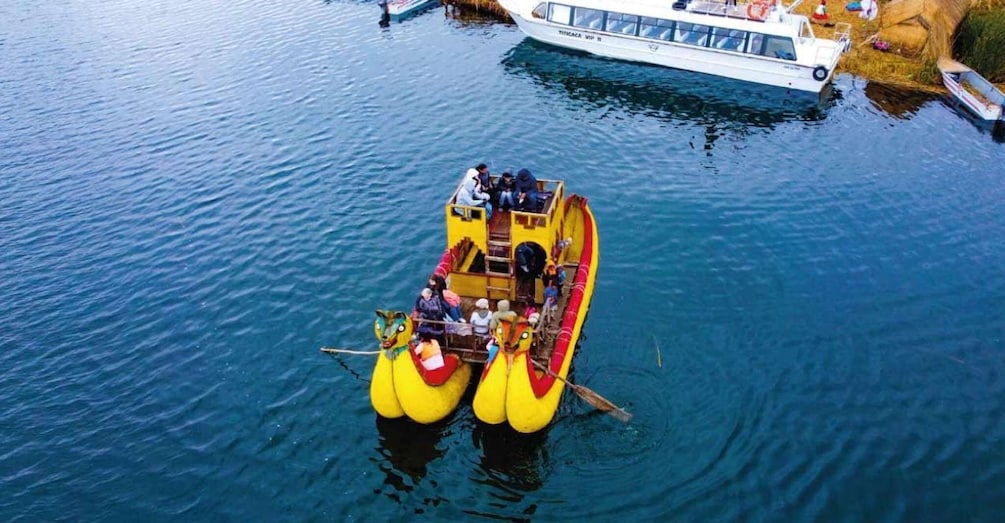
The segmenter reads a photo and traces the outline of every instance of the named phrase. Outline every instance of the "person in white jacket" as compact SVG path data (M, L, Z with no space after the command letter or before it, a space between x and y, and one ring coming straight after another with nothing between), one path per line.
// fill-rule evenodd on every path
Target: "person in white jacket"
M478 183L478 172L474 169L469 169L465 175L458 193L456 203L461 205L486 208L486 220L490 219L492 215L492 207L489 194L482 190Z

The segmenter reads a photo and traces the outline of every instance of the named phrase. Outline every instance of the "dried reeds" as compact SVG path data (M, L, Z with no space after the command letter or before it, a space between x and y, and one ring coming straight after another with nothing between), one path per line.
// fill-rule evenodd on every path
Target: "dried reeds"
M920 57L925 60L935 61L939 56L952 56L952 39L957 27L967 14L972 0L894 0L881 8L880 13L881 25L880 38L904 50L907 54Z

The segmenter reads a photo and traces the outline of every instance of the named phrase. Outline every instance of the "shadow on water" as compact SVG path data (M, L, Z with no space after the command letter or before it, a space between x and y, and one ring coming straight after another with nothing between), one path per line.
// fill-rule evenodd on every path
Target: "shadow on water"
M874 105L895 118L903 120L908 120L915 116L922 106L937 99L937 95L932 94L921 91L902 88L869 81L865 86L864 91L866 96Z
M446 422L436 423L429 425L421 425L405 418L389 419L378 415L375 419L379 437L377 452L384 460L377 460L379 468L385 475L385 484L392 488L384 493L401 504L400 494L412 492L426 475L428 464L444 456L445 452L439 447Z
M452 0L443 0L445 17L456 22L459 26L488 26L503 23L513 24L508 16L481 9L476 6L470 6L457 3Z
M491 487L490 499L484 501L483 508L466 510L467 514L510 521L533 517L537 509L536 503L523 507L521 503L525 495L539 490L543 485L549 461L547 441L549 428L532 434L520 434L507 425L490 425L478 423L473 427L472 438L475 446L481 450L479 468L483 475L480 481Z
M652 65L607 59L543 44L527 38L511 50L503 60L504 67L512 74L527 78L546 88L561 91L571 99L602 109L614 105L630 112L673 121L677 120L694 121L705 125L713 123L770 128L787 121L818 121L826 118L828 108L841 99L841 92L829 86L820 94L789 90Z
M1005 123L982 120L962 106L959 101L947 93L942 95L887 85L875 82L868 82L864 90L866 97L878 108L896 119L909 120L915 116L923 105L936 101L940 101L951 108L958 116L974 125L983 133L990 134L993 141L999 143L1005 143Z

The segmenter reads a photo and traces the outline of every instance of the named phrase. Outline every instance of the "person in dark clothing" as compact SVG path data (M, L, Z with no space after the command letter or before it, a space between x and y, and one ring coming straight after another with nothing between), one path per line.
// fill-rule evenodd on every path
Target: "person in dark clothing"
M516 268L516 273L518 277L526 277L533 274L535 265L535 256L534 249L526 243L523 243L518 246L515 252Z
M529 212L537 212L538 208L537 193L537 180L528 169L520 169L515 180L515 189L517 194L516 201L516 206L517 210Z
M444 333L444 325L436 323L428 323L420 320L431 320L439 322L443 321L446 315L446 310L443 299L438 296L429 288L424 288L421 292L416 303L416 310L419 318L417 331L420 336L429 336L438 339L442 344Z
M499 207L504 211L508 211L515 207L515 199L516 191L515 180L510 172L504 172L499 181L497 188L499 192L498 201Z
M496 197L498 193L498 190L492 182L490 174L486 164L482 163L477 165L475 169L477 172L478 183L482 191L490 196L490 201L494 204L498 204Z
M446 283L445 278L438 274L434 274L429 277L427 283L428 287L436 294L443 300L443 293L447 287Z

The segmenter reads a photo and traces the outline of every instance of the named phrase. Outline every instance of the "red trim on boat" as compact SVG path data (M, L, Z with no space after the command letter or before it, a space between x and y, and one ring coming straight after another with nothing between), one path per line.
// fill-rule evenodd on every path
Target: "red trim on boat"
M593 249L593 227L592 216L586 211L587 198L573 194L566 202L566 213L574 198L578 199L580 205L584 210L584 242L578 268L573 280L573 286L562 321L560 332L555 344L549 363L549 369L557 375L560 371L562 363L569 348L573 332L578 315L587 313L581 310L585 290L590 272ZM549 391L556 381L549 373L538 377L530 357L526 362L532 388L536 397L541 398Z
M413 363L426 384L430 386L439 386L446 382L460 365L460 360L455 354L443 354L444 366L438 369L432 370L428 370L422 365L420 356L415 353L414 347L410 343L408 352L411 356Z

